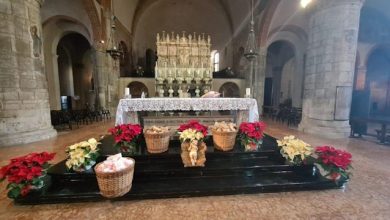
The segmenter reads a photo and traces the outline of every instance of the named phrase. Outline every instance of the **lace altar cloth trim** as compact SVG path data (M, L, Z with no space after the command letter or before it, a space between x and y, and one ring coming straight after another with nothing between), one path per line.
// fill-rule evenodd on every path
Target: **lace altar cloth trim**
M259 120L257 101L255 99L245 98L145 98L143 99L121 99L118 105L116 116L116 125L127 123L134 123L138 121L134 113L141 111L172 111L176 110L189 111L207 111L230 110L250 111L248 121L251 122ZM130 121L125 118L130 116Z

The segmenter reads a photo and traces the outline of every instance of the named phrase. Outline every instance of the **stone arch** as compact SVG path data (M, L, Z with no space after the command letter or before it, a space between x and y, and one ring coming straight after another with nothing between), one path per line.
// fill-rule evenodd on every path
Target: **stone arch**
M46 20L43 24L43 36L44 40L43 44L44 54L44 59L46 70L46 75L48 83L49 96L50 108L53 110L57 110L61 109L60 102L60 94L58 66L57 59L58 59L57 52L57 47L62 37L68 34L77 33L83 36L88 42L91 45L93 41L92 40L91 34L88 30L88 28L79 21L73 18L66 16L53 16Z
M236 83L232 82L225 82L219 89L219 93L225 97L232 97L239 98L240 96L240 91L239 87Z
M93 68L91 52L91 46L87 39L83 35L76 33L70 33L62 37L57 47L58 61L58 73L60 81L58 85L54 85L60 87L60 96L68 96L72 97L72 109L84 109L87 104L95 104L89 100L93 100L93 91L91 94L92 82L92 70Z
M369 93L369 111L371 115L377 115L390 116L390 52L390 46L386 44L384 45L379 45L371 50L368 56L367 61L367 65L365 77L365 88Z
M96 7L94 3L94 1L88 0L83 0L83 4L90 20L92 28L93 34L93 39L95 43L98 42L102 40L106 40L105 34L102 33L105 33L102 27L101 20L98 12Z
M269 31L268 37L266 42L268 46L271 42L278 40L276 39L280 38L287 38L291 40L294 45L298 45L304 48L307 43L308 37L306 31L302 28L296 25L284 25L275 28ZM289 36L285 37L286 33L291 35ZM283 36L278 36L281 35Z
M365 65L363 66L367 66L369 58L370 58L373 53L379 49L383 49L387 50L390 49L390 43L378 43L380 44L375 44L371 46L366 54L366 56L361 56L362 58L361 63Z
M276 42L287 42L292 48L294 52L295 62L295 75L293 78L292 86L293 90L292 89L293 105L296 107L301 107L302 105L303 88L304 74L305 70L304 66L307 41L307 35L305 31L299 27L293 25L289 25L285 27L276 28L270 32L267 44L267 50L269 46Z
M294 45L289 41L285 40L279 40L274 42L267 47L267 67L268 77L271 81L268 83L272 84L264 88L265 100L271 100L271 105L278 105L288 99L291 99L294 107L300 107L302 102L302 79L300 79L302 73L297 75L297 58L296 49ZM273 89L270 91L265 91L268 89Z
M91 45L93 44L92 36L88 29L84 24L77 20L71 17L58 15L59 16L54 16L46 20L43 24L43 30L51 33L51 35L50 36L46 36L45 41L48 45L50 41L51 43L51 52L54 53L58 44L58 43L62 37L70 33L78 33L82 35L88 40Z
M265 47L267 42L269 29L270 28L273 17L278 6L281 1L279 0L271 0L273 1L269 1L268 5L267 5L264 13L262 17L263 18L260 24L259 31L259 46L261 47Z
M132 96L132 98L140 98L143 91L144 92L148 95L149 95L149 92L147 86L143 83L138 81L134 81L130 83L129 83L127 87L130 88L130 92Z

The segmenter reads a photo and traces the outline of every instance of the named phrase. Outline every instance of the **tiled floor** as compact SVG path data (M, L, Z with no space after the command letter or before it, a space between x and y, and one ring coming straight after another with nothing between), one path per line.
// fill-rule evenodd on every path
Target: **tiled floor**
M341 139L331 140L304 134L298 131L289 129L279 124L269 122L268 133L279 138L285 135L293 134L313 145L331 145L349 150L353 155L353 164L354 168L352 179L344 191L340 190L314 191L227 196L192 198L151 200L120 202L107 202L29 206L15 206L6 196L4 187L5 183L0 184L0 219L121 219L235 219L390 219L390 147L376 144L375 139ZM67 145L93 136L97 137L105 133L108 127L112 126L114 121L95 123L95 124L68 132L62 132L56 139L20 146L0 148L0 165L6 164L9 158L34 151L52 151L57 152L56 162L65 158L64 150Z

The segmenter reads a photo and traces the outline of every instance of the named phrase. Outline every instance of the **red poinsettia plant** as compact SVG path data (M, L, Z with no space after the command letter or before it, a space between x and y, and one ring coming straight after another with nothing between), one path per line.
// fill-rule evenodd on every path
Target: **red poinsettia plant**
M242 145L245 146L246 150L253 150L257 149L258 144L260 144L264 135L264 131L266 127L266 123L260 121L258 122L242 122L239 128L239 138L241 142Z
M337 149L331 146L321 146L316 148L314 154L312 158L313 162L318 165L322 167L326 174L324 176L329 178L333 180L337 180L341 177L348 179L350 174L349 170L352 168L351 164L352 160L352 156L349 152L342 150Z
M109 131L114 137L115 142L115 146L119 148L122 152L129 153L135 153L137 148L138 142L138 140L142 132L142 127L138 124L122 124L109 129Z
M28 194L33 188L39 188L43 187L44 183L43 178L46 174L47 169L50 167L49 161L53 159L56 153L41 152L43 153L33 153L23 156L11 159L9 164L4 166L0 168L0 182L7 179L8 183L7 187L8 191L8 197L14 199L20 196L24 196Z
M180 127L178 129L179 132L183 132L185 130L189 129L193 129L197 131L202 133L205 136L207 136L208 132L208 127L200 123L196 120L190 120L188 123L180 125Z

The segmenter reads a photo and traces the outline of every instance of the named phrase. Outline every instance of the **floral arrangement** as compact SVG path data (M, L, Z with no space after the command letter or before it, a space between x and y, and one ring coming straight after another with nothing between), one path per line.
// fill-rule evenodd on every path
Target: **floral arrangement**
M244 145L246 150L257 150L258 146L262 141L262 139L264 135L264 131L267 125L263 122L251 122L253 123L246 122L242 122L239 128L239 139L241 140L241 144Z
M348 152L341 150L335 148L330 146L319 146L321 147L316 147L315 151L315 155L311 158L315 165L319 166L326 172L325 177L330 177L330 179L335 180L339 179L341 177L348 179L350 174L349 169L353 167L351 165L352 159L352 155Z
M310 145L299 139L294 136L290 135L292 136L287 136L285 137L281 140L277 140L277 143L280 148L280 152L283 157L287 159L288 162L295 164L301 164L308 156L312 155L313 151L313 149Z
M196 141L201 142L202 142L205 137L206 137L208 133L208 129L207 126L201 124L197 121L196 120L192 120L188 122L188 123L180 125L180 126L178 129L180 136L180 140L182 143L186 141L198 140Z
M76 171L82 171L89 170L95 164L97 159L99 155L97 145L101 143L96 141L98 140L92 138L87 141L83 141L72 145L67 148L66 153L68 154L68 158L65 164L66 164L67 168Z
M142 132L142 127L138 124L122 124L108 130L114 136L115 142L115 146L119 148L122 152L132 153L132 154L136 152L137 144L137 142Z
M8 197L14 199L20 196L25 196L34 188L38 189L44 186L43 178L46 174L47 169L50 167L49 161L53 159L56 153L41 152L43 153L33 153L23 156L11 159L9 164L4 166L0 168L0 182L7 179L8 183L7 187L8 191Z

